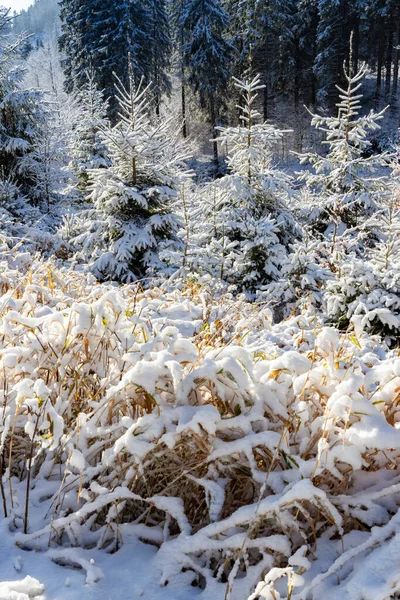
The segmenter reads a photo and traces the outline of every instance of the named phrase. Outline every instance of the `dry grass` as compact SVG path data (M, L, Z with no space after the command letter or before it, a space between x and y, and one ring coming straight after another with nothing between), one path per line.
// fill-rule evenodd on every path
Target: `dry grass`
M400 445L396 445L400 395L400 367L396 351L383 355L375 340L320 328L316 319L298 317L272 327L269 312L230 297L214 298L211 293L190 284L180 292L142 291L132 286L116 290L89 283L81 274L59 272L52 264L38 263L21 275L21 271L5 270L1 278L0 321L1 457L3 509L26 534L17 539L26 548L62 544L96 544L113 552L123 541L124 527L131 526L139 536L161 546L160 553L176 552L176 570L193 569L199 585L209 585L213 578L226 583L229 599L237 577L246 578L250 590L276 567L294 590L293 576L302 571L290 565L291 556L302 547L311 561L321 534L334 539L354 530L370 531L378 496L396 482ZM58 483L41 527L34 530L29 526L30 494L40 479ZM22 485L26 491L23 504L13 491ZM383 521L389 522L393 509L387 508ZM174 575L166 568L165 581ZM372 489L378 494L377 498L367 496ZM383 480L373 475L385 471Z

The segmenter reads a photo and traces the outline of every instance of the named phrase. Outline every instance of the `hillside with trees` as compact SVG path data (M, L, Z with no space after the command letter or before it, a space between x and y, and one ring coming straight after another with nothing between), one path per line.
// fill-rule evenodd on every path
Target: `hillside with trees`
M20 15L0 6L0 551L0 600L198 600L395 600L400 597L398 521L400 517L400 178L399 114L400 6L397 0L36 0Z

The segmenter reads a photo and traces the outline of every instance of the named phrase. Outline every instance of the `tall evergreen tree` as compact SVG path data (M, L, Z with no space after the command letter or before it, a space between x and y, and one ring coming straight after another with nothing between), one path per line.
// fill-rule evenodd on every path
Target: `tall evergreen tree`
M172 47L172 42L170 30L170 24L168 18L168 14L165 0L147 0L148 21L149 25L146 29L149 33L150 45L150 72L148 76L152 83L155 102L156 115L160 117L160 107L162 95L165 93L169 94L171 90L171 83L168 71L170 66Z
M14 40L9 35L9 11L0 7L0 149L0 178L11 178L24 194L29 195L32 182L29 170L25 168L25 160L28 154L33 151L41 129L46 119L45 101L42 92L36 90L23 88L22 83L25 71L20 65L19 54L25 40L21 37Z
M182 20L182 25L189 34L184 46L184 64L188 72L188 82L199 96L202 107L207 111L210 123L213 128L217 125L219 107L226 98L226 90L230 74L230 65L234 49L227 39L227 32L229 19L219 0L190 0L187 5ZM214 141L214 160L218 163L218 145Z
M317 52L314 65L314 72L318 82L318 99L333 107L336 97L336 85L346 85L342 67L344 60L348 59L348 45L351 33L354 32L353 39L353 55L354 64L350 66L357 70L359 55L359 32L360 14L365 6L364 0L318 0L318 7L319 19L317 29Z
M62 35L60 39L60 47L66 55L64 63L67 90L79 89L85 84L87 68L94 70L97 87L104 90L105 95L110 101L110 114L114 121L117 117L117 102L113 74L115 73L124 84L128 83L128 71L131 67L137 81L143 77L148 81L151 76L150 69L152 52L149 53L150 35L147 31L149 13L145 5L138 0L111 0L105 3L101 0L61 0Z
M181 83L181 103L182 129L183 137L186 138L188 133L186 109L186 85L185 62L185 53L184 51L188 36L188 33L184 26L184 19L186 12L186 7L189 0L172 0L170 6L171 23L173 28L173 37L174 45L177 50L178 60L178 70L180 74Z
M263 96L263 117L265 121L269 116L269 101L279 91L288 91L292 89L293 60L293 48L294 6L292 0L262 0L256 4L255 18L256 28L259 33L253 49L253 68L258 72L262 73L264 87Z

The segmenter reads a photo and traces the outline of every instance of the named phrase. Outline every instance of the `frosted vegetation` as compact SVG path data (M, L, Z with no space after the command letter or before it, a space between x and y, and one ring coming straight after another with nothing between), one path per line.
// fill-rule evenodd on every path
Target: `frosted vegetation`
M167 83L161 76L156 87L136 78L130 62L126 80L116 77L112 98L97 86L93 73L85 71L79 93L65 93L54 72L46 93L31 85L36 69L20 59L22 39L11 34L8 12L0 9L0 508L4 534L23 556L37 553L45 562L83 569L88 587L100 585L106 574L84 554L89 550L113 559L132 538L156 549L149 565L157 577L155 597L176 600L174 586L183 586L187 597L212 600L389 600L399 593L400 414L400 152L395 143L385 152L372 153L371 139L385 119L385 110L364 112L361 103L366 66L356 71L346 63L334 114L311 111L310 121L323 138L322 148L301 153L294 173L277 162L277 149L289 132L262 119L259 103L265 87L260 76L247 73L233 80L236 121L215 128L212 144L226 160L213 180L191 170L191 141L183 138L182 123L174 114L164 119L159 98ZM9 599L46 598L46 585L27 572L19 581L0 582L0 596ZM208 111L214 110L210 93L198 90ZM136 560L122 555L129 578ZM19 555L13 562L18 574L23 567Z

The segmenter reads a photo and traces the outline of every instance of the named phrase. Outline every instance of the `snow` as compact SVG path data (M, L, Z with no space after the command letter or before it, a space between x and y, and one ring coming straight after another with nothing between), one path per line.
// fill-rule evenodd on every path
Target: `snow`
M29 272L23 260L18 272L3 258L2 264L10 283L31 280L15 299L13 310L6 308L12 299L7 291L2 299L0 364L7 377L2 443L6 449L12 436L24 431L33 447L27 528L24 533L27 478L6 471L3 477L7 517L2 519L0 581L5 581L3 595L8 600L19 594L62 600L99 598L125 599L128 584L132 597L171 600L194 598L217 600L225 598L224 561L231 556L232 568L228 573L232 600L252 597L257 586L264 593L284 595L285 581L291 580L297 600L324 594L334 598L382 597L396 579L395 560L387 580L378 566L387 548L379 542L390 538L390 553L397 553L397 537L391 537L396 521L400 491L395 465L400 436L396 418L391 418L392 400L400 385L399 356L363 331L355 344L351 334L338 331L305 315L273 324L267 307L251 320L252 306L241 297L227 303L223 294L217 298L205 289L198 297L188 291L153 289L137 293L135 311L130 310L132 286L94 285L89 275L38 263ZM227 511L227 504L234 501L232 485L238 465L257 491L251 497ZM358 519L372 529L364 532L361 546L343 529L348 518ZM308 540L311 513L318 516L322 531L311 554ZM223 322L224 340L209 346L206 324L213 326ZM372 561L367 580L359 582L359 557ZM250 563L245 573L237 557L243 552ZM264 519L272 527L249 536ZM380 479L375 460L388 465ZM276 563L279 556L287 558L285 568ZM344 554L339 551L337 537L343 538ZM335 480L333 489L317 482ZM17 457L21 447L15 443L11 452ZM304 520L292 520L295 513L304 515ZM177 327L168 323L174 314ZM181 314L186 327L178 327Z
M27 88L16 47L2 39L0 150L4 165L0 177L0 552L0 600L73 600L144 598L155 600L318 600L387 600L399 591L400 447L400 370L399 171L393 154L369 154L369 133L377 133L386 111L363 113L359 89L366 67L355 74L345 71L346 86L339 89L338 116L310 115L327 151L310 151L298 158L310 166L297 173L277 168L276 149L291 133L260 120L258 92L265 89L261 76L233 80L241 103L229 106L213 144L227 146L226 171L214 180L196 181L186 165L188 149L173 118L153 118L154 106L147 83L135 81L136 62L116 84L117 96L97 90L95 69L74 98L62 90L62 81L51 81L51 94ZM196 55L190 55L191 41L181 47L189 84L196 87L206 110L213 112L209 84L216 68L219 92L227 81L230 46L222 34L229 22L218 1L190 2L180 26L193 27ZM165 53L168 48L167 21L163 3L151 15ZM203 70L210 44L204 45L203 33L212 39L209 69ZM169 88L167 73L154 92L156 106L161 88ZM239 125L227 121L239 110ZM207 9L208 19L200 20L198 11ZM16 128L9 131L8 112Z

